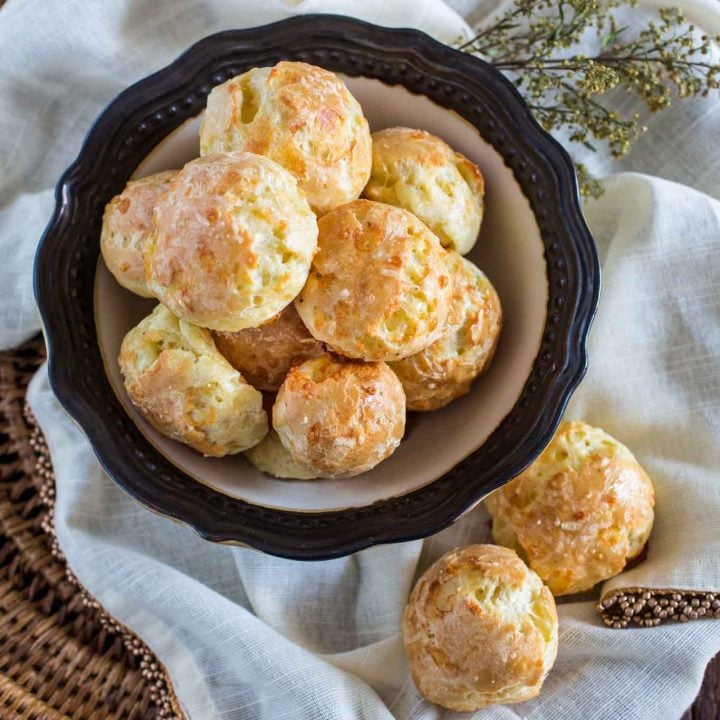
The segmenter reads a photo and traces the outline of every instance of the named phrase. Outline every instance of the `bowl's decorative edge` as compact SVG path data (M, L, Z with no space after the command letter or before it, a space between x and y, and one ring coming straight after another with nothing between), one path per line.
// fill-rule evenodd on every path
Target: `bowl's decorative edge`
M55 212L38 247L35 264L35 291L48 343L50 383L62 406L82 426L106 472L146 507L186 523L208 541L243 543L272 554L295 559L323 559L342 556L376 544L409 540L430 535L449 525L482 498L523 470L550 441L569 399L587 368L586 341L599 297L600 268L594 243L582 215L573 165L565 150L537 124L514 86L487 63L443 45L419 31L390 29L339 16L307 14L258 28L222 32L199 41L168 66L125 90L103 111L88 134L76 161L66 170L57 187ZM529 378L515 406L481 447L443 476L418 490L361 507L314 513L265 508L219 493L193 480L157 452L128 417L109 384L97 344L93 307L94 270L99 251L99 221L105 203L125 185L137 163L167 134L202 109L211 87L251 67L273 64L282 58L308 61L348 75L362 75L401 85L465 116L502 155L531 204L545 245L549 284L548 315L541 346Z

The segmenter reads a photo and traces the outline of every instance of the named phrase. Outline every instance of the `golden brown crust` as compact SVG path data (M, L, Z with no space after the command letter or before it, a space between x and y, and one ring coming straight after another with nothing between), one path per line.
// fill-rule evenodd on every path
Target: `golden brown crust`
M244 381L242 377L218 352L208 331L177 319L163 305L158 305L152 313L126 334L121 347L119 362L128 396L149 422L160 432L173 439L186 444L207 456L222 456L243 451L259 442L268 431L267 415L262 406L262 395Z
M535 573L527 568L513 551L492 545L472 545L447 553L422 575L411 594L402 619L403 640L412 675L418 689L427 699L451 710L472 711L493 704L525 701L538 694L557 654L558 622L554 599Z
M651 531L654 515L654 491L651 481L627 448L603 431L580 422L564 422L542 454L526 471L486 499L486 504L493 517L493 534L496 542L520 548L531 566L557 595L579 592L590 589L597 583L621 572L629 560L640 554Z
M154 174L128 183L122 192L111 200L105 208L100 244L102 255L108 268L120 285L136 294L145 297L153 296L146 283L145 268L145 249L153 229L152 223L153 211L158 200L168 189L177 172L173 170Z
M257 326L271 319L291 302L305 283L317 240L316 220L295 180L288 172L268 158L247 153L208 156L191 161L177 175L169 191L159 200L154 213L155 233L147 248L148 285L155 295L177 316L195 324L215 330L234 331Z
M256 389L268 391L277 391L292 365L323 354L323 345L312 337L299 316L292 303L279 316L257 328L250 328L233 333L225 332L214 332L214 338L218 349L230 363Z
M446 252L432 233L409 212L392 206L366 200L358 200L342 206L322 217L319 222L318 252L314 259L308 281L296 302L298 312L312 335L338 353L348 357L369 360L396 360L418 352L439 338L448 313L452 290Z
M255 68L213 89L210 94L200 136L202 154L243 150L268 156L283 166L296 177L314 211L322 214L359 196L370 175L371 157L371 142L368 124L357 101L334 73L305 63L283 61L271 68Z
M470 251L477 240L483 215L484 179L477 165L461 154L452 150L443 140L425 131L395 126L372 134L372 174L363 192L364 197L401 207L415 214L436 234L444 246L464 254Z
M398 379L385 363L344 362L335 360L327 354L291 368L279 392L273 409L273 426L296 463L320 477L350 477L369 470L394 452L403 437L405 424L405 397Z
M488 369L494 355L502 323L502 315L500 301L490 281L476 266L455 252L448 252L448 259L453 289L448 317L440 337L431 345L414 355L389 364L402 382L406 394L408 410L429 411L440 408L469 391L472 381Z

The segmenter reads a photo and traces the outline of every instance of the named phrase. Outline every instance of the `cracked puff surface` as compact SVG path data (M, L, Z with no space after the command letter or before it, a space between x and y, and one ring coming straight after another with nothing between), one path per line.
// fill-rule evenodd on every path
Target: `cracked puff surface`
M621 572L627 563L641 553L651 532L654 518L654 488L649 478L628 448L601 429L576 421L569 421L561 424L549 445L533 464L519 476L490 495L484 502L493 517L493 536L496 542L516 549L556 595L581 592Z
M262 406L262 394L247 383L217 350L209 331L178 319L162 305L158 305L153 312L127 333L121 345L119 362L128 396L147 420L162 434L188 445L204 455L218 457L243 451L260 442L268 430L268 417Z
M214 337L218 349L249 383L259 390L272 391L278 390L291 366L320 355L324 352L322 344L313 338L301 320L293 304L289 304L277 317L257 328L250 328L236 332L215 332Z
M327 354L291 368L279 391L273 408L272 423L283 444L297 464L319 477L331 478L350 477L369 470L391 455L399 445L405 430L405 396L399 380L384 362L367 363L335 360Z
M558 620L554 599L539 577L523 563L514 551L493 545L470 545L449 552L432 565L418 580L406 605L401 624L404 644L412 676L419 691L432 702L455 711L473 711L493 704L522 702L537 695L556 658L558 642Z
M119 284L134 293L143 297L154 296L147 285L145 271L145 250L153 230L153 210L159 198L169 189L171 183L178 171L166 171L147 176L138 180L128 182L122 193L114 197L107 205L104 212L100 243L101 252L106 265Z
M477 165L460 153L455 151L440 138L425 131L396 126L372 133L372 165L371 176L363 193L364 197L401 207L415 214L438 236L443 246L463 254L468 253L476 243L481 225L484 207L484 178Z
M434 342L441 334L449 312L452 284L446 253L434 234L412 214L400 208L367 200L358 200L341 206L319 219L318 249L306 284L295 303L302 320L315 338L327 344L331 350L346 357L374 361L392 361L413 355Z
M254 68L214 88L210 93L200 133L201 154L243 150L268 156L283 166L296 177L313 210L320 215L346 202L358 198L370 175L371 161L371 139L367 121L358 102L337 75L321 68L301 62L282 61L272 67Z
M317 247L317 225L315 217L292 175L268 158L250 153L230 153L199 158L186 164L173 181L170 190L159 200L154 212L155 231L147 248L146 269L150 290L173 313L184 320L212 330L235 331L258 326L273 318L293 300L305 284L313 255Z
M448 258L453 288L448 318L438 339L419 353L389 364L404 386L408 410L427 411L439 409L469 391L473 381L488 369L494 355L502 324L502 313L499 297L487 277L472 263L455 252L448 252Z

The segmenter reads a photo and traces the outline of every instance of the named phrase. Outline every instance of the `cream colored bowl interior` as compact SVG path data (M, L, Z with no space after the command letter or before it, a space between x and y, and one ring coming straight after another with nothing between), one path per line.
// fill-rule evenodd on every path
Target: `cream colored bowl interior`
M122 404L151 443L177 466L199 481L224 493L261 505L310 511L365 505L383 498L400 495L431 482L478 448L514 405L529 374L541 340L546 317L547 283L541 237L530 206L500 155L480 137L476 129L458 115L400 87L390 87L370 78L345 78L348 85L363 107L372 130L399 125L418 127L436 134L480 165L486 181L485 214L480 239L469 257L490 277L502 301L505 324L492 369L475 383L470 393L439 412L410 416L405 439L393 456L368 473L347 480L281 481L260 473L241 456L208 460L181 444L165 438L148 425L131 404L123 388L117 358L123 335L153 308L155 302L138 298L118 285L100 261L96 273L95 308L98 338L110 381ZM199 117L185 123L165 139L136 170L135 177L178 167L198 155Z

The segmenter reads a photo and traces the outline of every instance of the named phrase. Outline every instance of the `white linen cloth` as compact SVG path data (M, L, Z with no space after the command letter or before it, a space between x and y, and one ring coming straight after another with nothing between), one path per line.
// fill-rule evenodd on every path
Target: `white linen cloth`
M183 708L192 720L300 718L304 720L397 718L425 720L456 717L423 701L410 681L398 632L398 618L417 573L450 547L487 538L487 516L481 507L448 530L428 540L370 549L344 559L304 564L201 541L189 530L139 507L103 474L81 432L58 407L42 369L30 385L29 400L49 444L57 481L56 531L72 570L113 616L143 637L166 665ZM720 202L685 186L629 172L608 178L606 195L585 208L600 249L605 287L590 343L590 369L567 414L600 425L630 446L653 478L657 493L656 524L646 562L608 583L611 587L631 585L720 590L720 484L714 480L720 460L717 438L720 418L720 295L716 284L720 266ZM187 0L41 3L36 0L12 0L0 13L0 236L4 261L0 271L0 345L11 346L36 330L28 264L52 207L52 184L74 155L92 118L122 87L165 64L191 42L215 30L263 23L293 12L343 11L385 24L415 24L449 42L468 28L439 0L398 0L394 2ZM560 605L561 629L559 658L539 698L521 705L489 708L476 714L478 718L662 720L679 716L697 692L706 662L720 649L720 622L706 621L648 629L610 630L601 625L591 601ZM661 139L651 158L637 155L636 169L656 165L663 174L702 186L720 173L717 149L697 157L695 167L685 167L683 153L694 141L676 148ZM662 122L684 124L693 112L696 141L709 149L720 104L709 101L671 110ZM453 0L473 21L495 4Z

